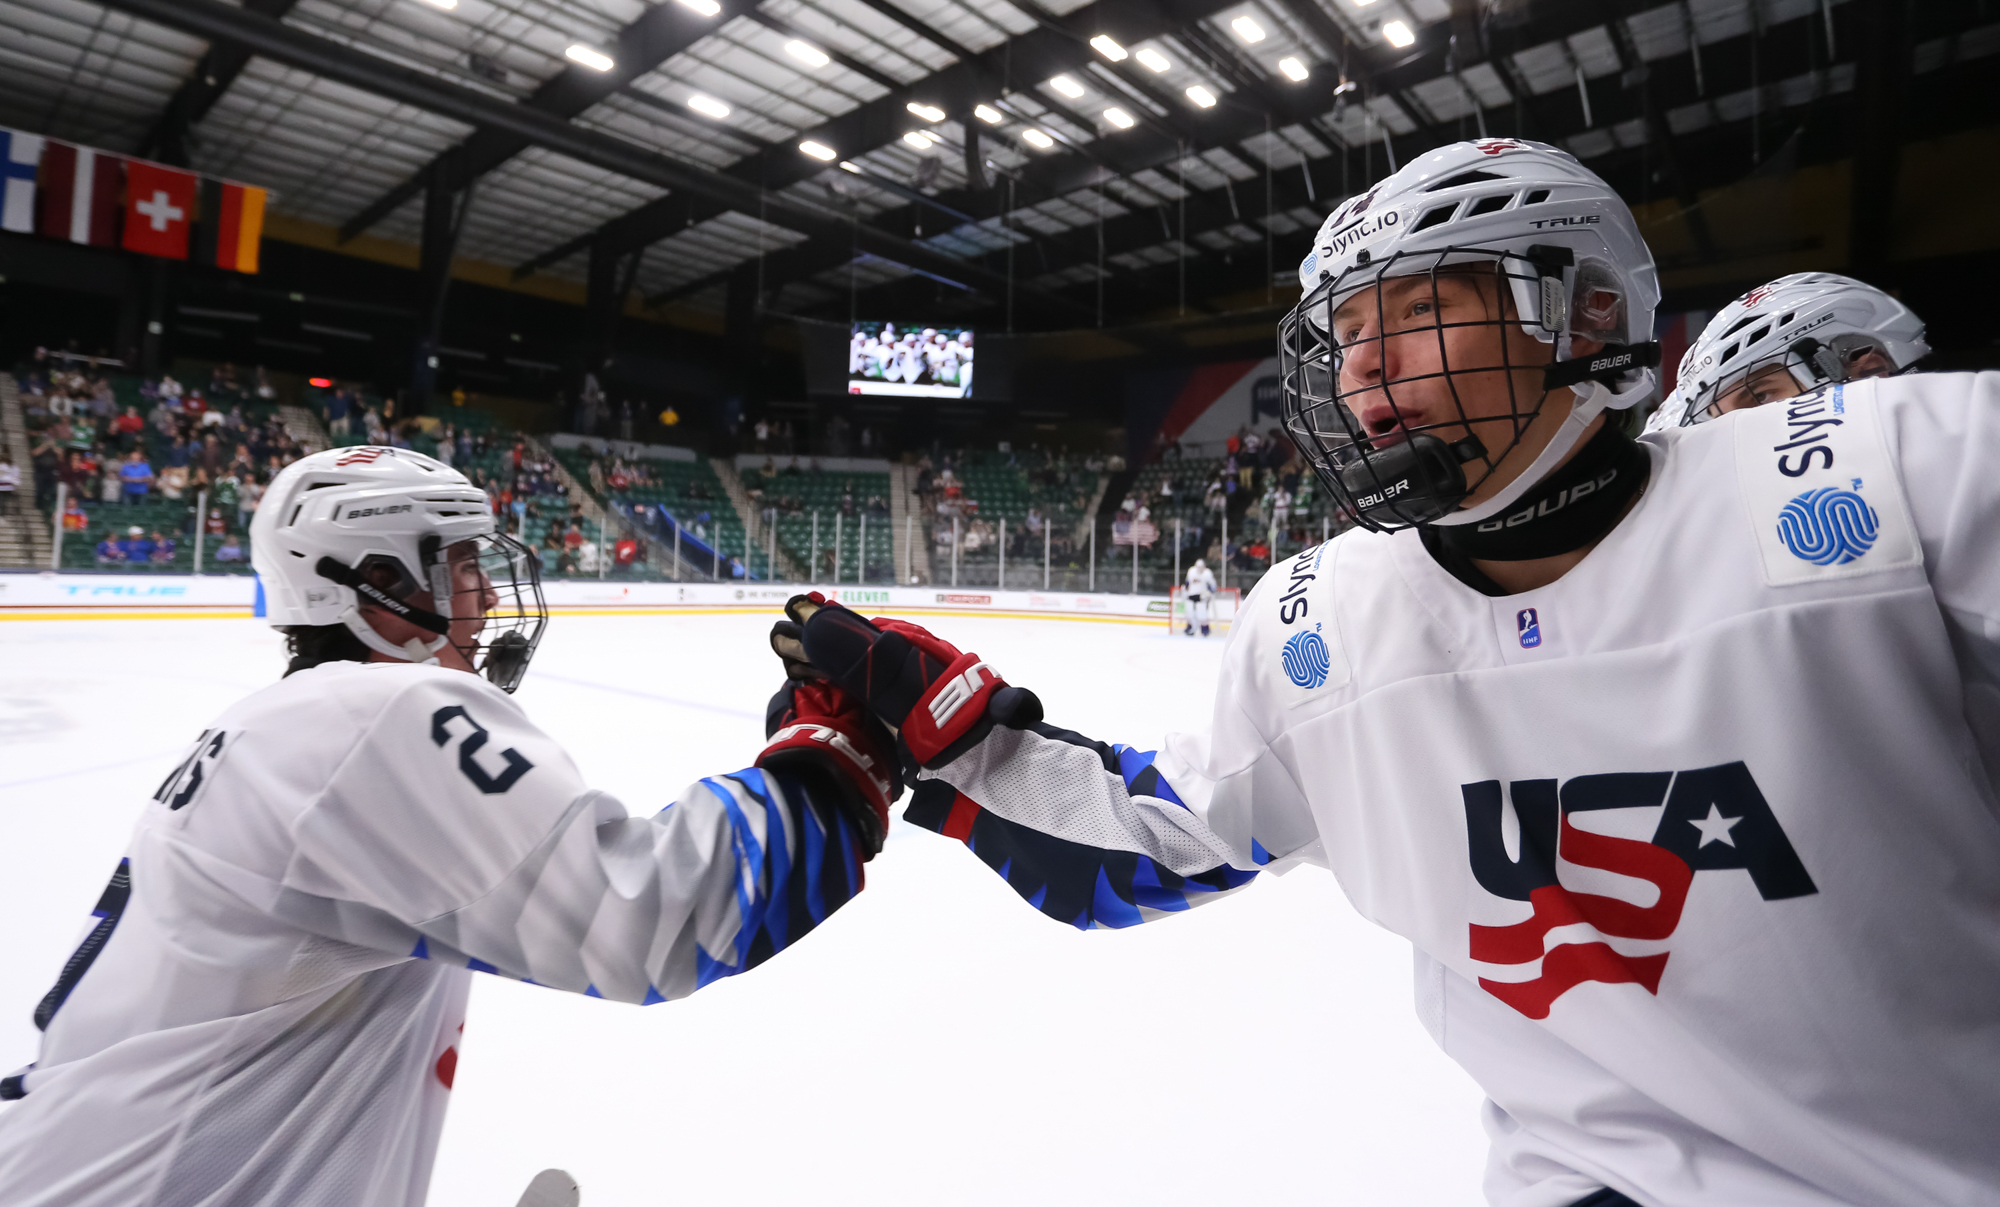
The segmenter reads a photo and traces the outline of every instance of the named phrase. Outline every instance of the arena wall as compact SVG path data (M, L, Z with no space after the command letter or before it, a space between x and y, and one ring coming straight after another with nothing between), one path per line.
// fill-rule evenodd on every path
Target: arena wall
M867 614L926 615L967 614L1128 624L1156 624L1169 608L1164 596L929 587L642 582L607 580L560 580L543 585L553 615L683 614L774 611L798 591L818 590ZM148 619L255 616L258 610L258 583L251 576L197 576L64 574L46 573L0 574L0 620L59 619Z

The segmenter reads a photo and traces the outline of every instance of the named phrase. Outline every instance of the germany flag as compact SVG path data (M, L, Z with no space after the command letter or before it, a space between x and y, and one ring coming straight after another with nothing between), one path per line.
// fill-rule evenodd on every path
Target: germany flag
M259 271L259 252L267 193L265 189L204 177L201 183L201 222L192 261L253 275Z

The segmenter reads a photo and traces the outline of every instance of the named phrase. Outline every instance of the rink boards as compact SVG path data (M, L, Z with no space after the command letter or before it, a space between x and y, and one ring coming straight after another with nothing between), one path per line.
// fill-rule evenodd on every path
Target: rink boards
M796 593L813 589L862 611L917 615L965 614L1130 624L1159 623L1170 607L1164 596L1078 592L999 590L985 588L707 583L623 582L612 580L557 580L542 584L552 613L576 615L651 615L752 612L775 609ZM258 614L258 584L252 576L183 576L43 573L0 575L0 620L43 619L167 619L191 617L248 617Z

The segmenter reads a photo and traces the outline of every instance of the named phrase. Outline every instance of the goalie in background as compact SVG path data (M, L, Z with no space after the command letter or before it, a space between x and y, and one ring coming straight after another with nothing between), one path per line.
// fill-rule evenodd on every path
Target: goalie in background
M1186 573L1184 582L1187 607L1187 619L1183 629L1184 635L1193 636L1197 624L1203 637L1210 636L1211 605L1217 590L1216 580L1203 559L1198 558Z

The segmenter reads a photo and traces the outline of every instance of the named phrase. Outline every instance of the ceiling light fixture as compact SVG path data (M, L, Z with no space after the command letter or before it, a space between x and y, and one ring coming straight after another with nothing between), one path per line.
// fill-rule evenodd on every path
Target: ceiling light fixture
M1343 76L1335 89L1333 95L1339 97L1357 90L1359 84Z
M843 170L859 175L864 174L862 169L851 161L842 161L838 166Z
M678 0L682 5L706 17L713 17L719 14L721 10L720 5L716 0Z
M830 57L820 49L802 41L794 39L785 44L784 49L791 55L814 69L823 68L831 62Z
M801 152L813 158L829 162L837 158L837 152L831 148L812 140L805 140L798 145Z
M1004 116L1000 111L988 105L982 103L975 106L974 114L981 120L989 124L999 125L1003 122Z
M1159 52L1151 48L1145 48L1138 51L1135 56L1138 61L1156 73L1163 73L1171 67L1171 62Z
M1303 82L1309 78L1309 72L1305 65L1297 57L1287 57L1280 60L1277 65L1281 73L1294 82Z
M1186 89L1186 94L1191 101L1201 108L1209 108L1215 106L1218 98L1206 87L1199 85L1195 85Z
M1042 150L1047 150L1053 148L1055 143L1051 137L1038 129L1028 128L1023 131L1022 138L1031 145Z
M1415 40L1415 35L1407 24L1399 19L1383 23L1382 34L1391 45L1399 49L1411 46Z
M456 7L457 0L427 0L434 6L443 9L450 10Z
M694 94L686 101L688 108L698 113L720 120L728 117L731 111L728 105L716 99L700 94Z
M1134 118L1126 111L1118 107L1112 107L1104 110L1103 116L1109 123L1120 129L1130 129L1136 124Z
M944 120L946 113L940 108L918 102L911 102L906 105L907 111L927 121L935 123Z
M1108 36L1100 34L1092 38L1089 44L1106 58L1114 62L1122 61L1128 57L1128 53L1125 48Z
M1232 29L1247 43L1258 43L1265 39L1266 33L1260 25L1250 16L1246 15L1234 19L1231 24Z
M1059 75L1049 80L1049 86L1059 93L1072 99L1080 98L1085 95L1085 89L1071 77L1067 75Z
M934 144L934 140L927 133L919 131L911 131L903 135L903 141L914 148L921 151L928 151Z
M614 60L603 53L580 43L569 45L565 52L565 57L574 62L600 72L610 71L615 65Z

